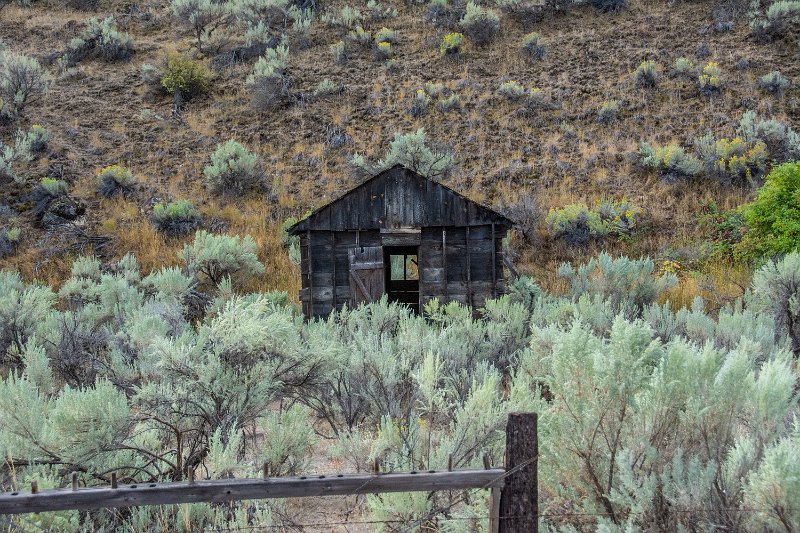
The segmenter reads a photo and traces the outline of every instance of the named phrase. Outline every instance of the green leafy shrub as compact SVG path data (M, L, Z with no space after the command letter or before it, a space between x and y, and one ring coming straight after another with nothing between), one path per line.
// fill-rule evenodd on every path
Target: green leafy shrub
M546 53L547 47L543 42L540 34L536 32L526 34L523 38L522 49L523 55L531 61L537 61L542 59Z
M463 52L464 42L464 36L460 33L449 33L443 37L440 47L440 56L458 56Z
M602 103L597 112L597 121L603 124L607 124L615 120L617 116L620 105L619 101L615 100L610 100Z
M259 164L258 157L236 141L230 140L218 147L211 158L211 164L205 167L204 172L207 185L214 193L221 195L244 195L262 189L264 185L264 176Z
M207 67L202 63L176 53L169 53L166 58L165 67L161 79L161 85L168 93L178 95L185 100L189 100L206 92L209 88L211 74Z
M744 238L738 247L738 252L744 256L757 259L789 253L797 249L800 244L800 204L796 201L800 185L800 163L794 162L775 167L768 175L763 186L759 189L756 199L743 207L742 211L748 230Z
M701 73L698 77L698 81L701 93L708 95L718 93L722 87L722 71L717 62L708 62L703 68Z
M598 213L592 211L584 204L571 204L559 209L550 209L546 219L546 223L549 234L556 239L562 239L572 246L583 246L593 240L605 238L609 233L609 228L603 221Z
M251 93L254 107L258 109L266 109L280 104L288 99L290 79L287 73L289 54L288 46L284 42L273 49L268 49L264 56L260 57L256 63L253 72L246 80L246 84Z
M136 180L131 171L126 168L119 165L112 165L104 168L98 173L97 180L97 190L99 195L110 198L118 194L126 196L133 192L134 185Z
M0 49L0 118L12 120L20 117L27 106L37 101L48 89L51 83L51 78L44 70L36 59L35 59L6 50Z
M220 287L221 283L227 278L237 282L245 282L253 276L263 274L265 270L263 265L258 261L256 245L253 239L248 235L244 237L224 235L217 235L201 230L196 233L194 241L190 244L185 245L179 254L179 258L183 261L188 273L202 283L209 282L215 287Z
M689 177L698 175L702 168L700 161L692 155L686 154L682 147L675 145L669 145L662 147L654 147L647 143L641 143L639 153L641 162L644 166L655 169L660 172L663 176L671 180L681 177Z
M181 201L171 202L166 204L160 203L156 203L153 208L151 219L155 227L160 231L170 236L175 236L184 235L190 233L196 229L200 222L200 214L194 206L192 202L188 200L179 200Z
M460 25L466 35L474 42L479 45L485 45L495 40L500 30L500 20L496 13L490 9L481 7L470 0L466 6L466 11L460 22Z
M91 57L98 57L106 61L129 59L133 54L133 40L130 35L119 31L114 23L113 17L108 17L104 19L91 18L86 22L86 26L80 36L71 40L66 53L68 62L74 64Z
M782 95L791 85L790 80L786 78L783 74L778 71L773 71L760 77L758 83L759 88L773 95L778 96Z
M656 85L657 75L656 63L652 60L644 60L632 73L632 77L637 87L652 87Z

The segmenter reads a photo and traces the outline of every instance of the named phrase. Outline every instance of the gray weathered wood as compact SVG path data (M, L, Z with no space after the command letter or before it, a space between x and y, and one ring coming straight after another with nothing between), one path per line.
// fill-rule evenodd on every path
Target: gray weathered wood
M379 247L360 247L349 250L349 262L351 289L350 293L352 305L377 301L385 293L385 276L383 258L383 249Z
M512 222L502 215L472 201L439 183L435 183L405 168L397 166L380 173L331 202L321 207L289 229L290 234L298 234L309 229L317 231L342 231L364 229L445 226L474 226L495 223L511 228Z
M538 415L534 413L509 413L506 429L505 469L507 474L501 496L499 512L500 518L499 533L537 533L538 529Z
M162 483L121 485L116 490L108 487L86 488L76 490L64 489L41 491L37 494L13 492L0 493L0 514L17 514L75 509L79 510L204 502L222 502L238 500L328 496L395 492L457 490L473 488L488 488L502 486L504 469L486 470L470 470L368 475L347 474L284 478L219 480L196 481L190 485L186 483Z

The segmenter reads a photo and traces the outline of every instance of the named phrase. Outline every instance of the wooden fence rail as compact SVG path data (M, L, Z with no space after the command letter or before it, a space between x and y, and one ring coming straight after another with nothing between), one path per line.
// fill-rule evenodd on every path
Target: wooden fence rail
M77 474L73 474L71 488L40 491L34 481L30 492L0 492L0 515L7 515L66 510L82 510L206 502L217 503L240 500L351 495L377 493L451 491L469 489L491 489L490 528L491 533L536 533L538 526L538 419L536 413L510 413L506 429L505 468L492 468L488 457L484 455L484 469L452 470L452 456L448 462L448 470L393 473L377 473L367 474L344 474L291 477L209 480L165 483L119 484L113 472L111 486L78 488Z
M453 490L502 487L505 470L501 469L477 470L433 471L360 475L354 474L323 475L302 477L286 477L259 479L204 480L191 483L179 482L120 485L116 488L106 487L49 490L32 493L13 492L0 493L0 514L15 514L63 510L82 510L106 508L205 502L222 502L240 500L327 496L396 492Z

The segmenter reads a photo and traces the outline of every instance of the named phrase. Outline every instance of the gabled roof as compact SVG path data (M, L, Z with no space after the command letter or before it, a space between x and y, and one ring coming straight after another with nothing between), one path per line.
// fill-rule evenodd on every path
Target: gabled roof
M487 225L492 223L511 227L513 222L495 211L469 199L438 182L433 181L401 165L396 165L381 172L329 203L315 210L307 217L289 228L288 232L293 235L306 231L341 231L378 229L465 226Z

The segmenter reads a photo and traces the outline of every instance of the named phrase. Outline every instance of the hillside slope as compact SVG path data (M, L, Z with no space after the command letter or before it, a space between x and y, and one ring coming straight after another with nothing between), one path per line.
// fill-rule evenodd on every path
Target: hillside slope
M167 2L101 0L97 14L71 10L54 0L38 0L31 9L11 5L0 11L0 37L11 50L35 56L55 72L56 59L90 16L114 16L119 29L133 36L135 53L128 61L85 60L58 78L44 98L29 108L19 123L5 126L2 136L9 144L17 128L39 123L54 133L47 155L18 168L29 179L26 185L4 184L4 199L22 223L23 237L16 253L0 260L0 267L18 268L25 275L59 283L82 244L98 243L58 229L42 230L31 221L29 192L42 176L64 177L72 195L86 203L86 214L76 223L85 234L112 238L101 250L108 260L132 251L147 270L164 263L174 263L183 240L161 236L148 221L154 202L190 198L201 211L205 229L253 235L267 269L255 288L296 291L299 280L280 243L280 224L341 194L361 180L348 160L356 152L378 160L396 133L408 133L424 127L430 141L453 151L458 165L444 183L471 198L501 208L508 203L537 201L544 209L605 198L628 199L643 210L641 230L628 240L605 244L618 252L665 257L668 249L695 248L704 235L697 222L704 203L715 202L724 210L746 202L753 190L699 178L672 184L639 165L636 154L642 141L663 145L673 142L689 148L694 138L708 131L731 138L741 117L748 109L796 126L800 120L797 88L775 98L757 89L757 78L776 69L790 79L800 79L797 45L787 40L758 45L751 39L744 14L736 14L732 31L716 32L713 22L721 16L719 1L675 2L632 0L620 14L605 14L584 5L528 25L502 13L499 39L484 48L469 44L460 59L439 57L439 43L448 30L424 21L425 6L394 3L398 17L363 24L371 33L384 26L396 30L395 67L390 70L367 49L348 42L348 61L337 65L328 47L346 36L347 29L331 27L315 17L305 44L289 30L291 102L269 110L254 110L244 82L256 61L234 62L230 51L244 43L241 28L231 28L231 42L218 54L191 54L213 66L210 92L190 102L179 117L172 116L173 99L142 82L141 65L161 65L167 51L190 52L192 35L171 18ZM261 156L272 191L258 197L222 200L204 188L203 169L217 145L234 138ZM543 272L564 259L578 259L595 252L595 247L571 248L545 237L523 247L519 261L525 271ZM695 80L667 75L677 57L687 57L699 67L712 60L722 67L724 85L719 95L703 96ZM110 164L123 164L139 179L135 193L126 199L103 199L96 194L97 171ZM441 112L432 105L428 113L415 119L409 112L415 94L427 81L440 83L460 97L461 109ZM531 112L497 94L498 87L507 80L542 89L546 102ZM645 59L654 59L661 74L655 88L637 88L630 72ZM548 51L540 61L531 62L519 52L524 34L540 32ZM621 102L617 119L606 125L597 122L597 109L612 98ZM311 98L314 88L327 77L344 91L322 98ZM343 4L322 3L317 14L336 13Z

